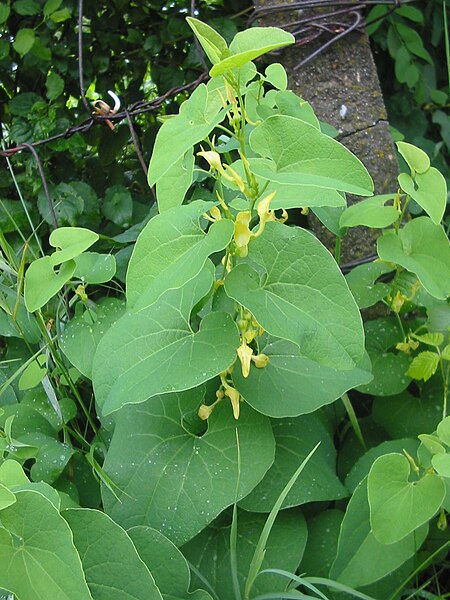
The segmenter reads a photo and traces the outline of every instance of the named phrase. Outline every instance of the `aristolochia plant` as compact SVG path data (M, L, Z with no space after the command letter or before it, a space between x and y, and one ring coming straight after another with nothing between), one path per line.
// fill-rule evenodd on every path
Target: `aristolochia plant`
M374 185L364 166L351 152L328 135L308 104L287 90L286 70L276 62L260 74L252 60L293 42L293 36L276 28L254 28L237 34L229 46L217 32L192 17L189 23L212 64L209 83L200 85L182 105L178 115L166 116L157 136L148 174L148 184L157 188L158 212L141 231L130 259L126 279L126 303L113 297L93 304L85 290L92 283L103 283L114 277L115 263L111 256L87 252L99 236L83 228L58 228L49 237L55 252L32 262L24 276L24 307L20 295L4 296L9 327L18 326L32 348L44 333L41 348L20 369L19 389L31 389L42 381L45 407L35 435L25 435L36 398L27 397L4 408L2 450L23 464L32 458L31 483L17 461L0 463L0 566L0 585L21 599L62 598L186 598L190 574L184 556L190 561L198 588L206 586L219 600L282 597L325 597L311 583L293 574L301 561L308 536L304 517L298 509L277 511L316 501L332 502L353 493L346 512L331 510L316 515L311 531L325 539L332 530L334 543L317 542L307 560L325 563L338 591L348 591L343 584L362 587L387 577L414 555L427 536L429 520L449 505L445 494L450 475L450 424L446 418L449 352L448 333L430 332L431 325L420 322L405 332L399 312L420 293L420 306L445 308L450 289L450 249L440 222L445 208L446 182L421 150L401 142L398 146L412 173L400 176L398 194L370 198L346 209L345 193L371 197ZM416 461L417 440L393 440L388 448L372 452L348 474L345 487L336 473L332 403L342 396L356 433L365 444L346 392L353 388L378 397L402 393L412 378L427 380L439 369L443 376L443 420L435 432L426 432ZM287 208L312 209L341 238L348 227L364 225L385 230L378 242L379 262L356 269L346 281L332 255L309 231L289 224ZM79 507L70 494L74 467L65 487L58 479L74 455L70 435L86 450L87 461L101 480L103 512ZM75 315L54 341L40 311L67 284L74 290ZM48 378L53 364L59 385L69 385L96 435L91 444L66 424L75 416L70 402L59 401ZM93 383L99 430L71 380L70 368ZM367 349L359 310L380 301L386 304L396 317L367 323ZM411 198L428 214L400 226ZM195 600L211 599L210 593L197 589ZM409 357L421 343L434 348ZM19 290L24 264L15 269ZM389 285L377 279L393 272ZM234 505L232 523L224 509ZM101 468L98 448L106 457Z

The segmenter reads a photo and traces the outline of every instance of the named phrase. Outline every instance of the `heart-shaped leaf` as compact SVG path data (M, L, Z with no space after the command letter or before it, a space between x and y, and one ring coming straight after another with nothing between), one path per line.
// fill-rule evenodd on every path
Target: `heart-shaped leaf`
M194 201L188 205L168 210L150 220L138 237L129 265L127 276L127 298L129 306L134 305L142 293L156 280L161 291L171 288L180 287L196 275L202 268L208 256L225 248L231 240L234 230L233 223L229 220L222 220L213 224L206 234L199 224L200 215L211 208L212 204L201 201Z
M299 119L283 115L275 115L270 117L252 131L249 139L252 150L265 158L252 160L252 167L257 175L278 183L293 184L309 184L366 196L373 194L373 181L361 161L340 143L327 136L311 125Z
M211 379L228 368L234 360L239 342L239 337L236 325L228 313L212 312L205 316L201 322L199 331L195 332L190 328L189 319L193 306L203 298L212 287L213 277L211 265L183 287L166 291L154 304L138 306L124 315L101 339L93 363L93 380L97 403L105 416L125 405L142 402L158 394L189 389Z
M232 376L235 386L250 405L261 413L274 417L295 416L313 412L322 406L332 403L348 390L364 383L368 383L372 378L369 360L350 371L340 371L320 364L302 355L298 346L292 342L268 336L258 350L269 357L269 363L261 370L252 365L249 376L244 378L240 369L234 369Z
M117 486L117 499L104 487L103 492L105 510L113 519L126 528L138 525L150 525L160 531L176 544L180 545L195 536L225 508L235 501L236 487L239 481L238 500L248 494L262 478L273 462L275 446L270 421L242 402L240 419L235 421L229 402L225 401L216 406L208 421L208 429L200 438L185 429L186 418L197 411L204 398L202 389L198 388L181 394L172 394L155 398L143 405L127 407L118 413L113 437L104 466L105 470ZM237 428L240 452L240 478L238 472Z
M353 227L362 225L367 227L376 228L385 228L392 224L398 219L399 215L397 209L393 206L385 206L386 202L393 199L396 195L386 194L367 199L361 200L350 206L343 212L340 218L340 227Z
M54 266L77 257L95 243L99 239L99 235L85 228L77 227L61 227L52 231L49 238L50 245L58 249L56 252L51 255L52 265Z
M409 222L399 231L398 235L391 231L386 232L377 242L379 256L383 260L399 264L409 271L415 273L426 290L435 298L445 300L450 294L450 244L442 226L434 224L428 217L418 217Z
M360 308L366 308L372 306L387 296L390 289L387 284L379 283L375 281L382 275L391 271L393 269L384 263L376 262L367 264L359 265L352 269L346 276L346 280L349 286L351 292Z
M439 225L444 214L447 202L447 186L445 178L440 171L433 167L431 167L423 173L418 173L413 177L406 173L401 173L398 178L399 184L403 191L410 195L425 211L436 225Z
M412 171L414 171L417 173L425 173L430 167L430 160L428 156L424 151L417 147L404 141L400 141L396 143L399 152L405 160Z
M383 544L392 544L401 540L433 517L440 507L445 496L445 487L441 479L433 473L425 474L420 480L409 482L410 470L410 465L407 458L400 454L388 454L377 459L374 463L368 476L368 498L370 506L370 520L373 533L376 539Z
M91 252L85 252L76 258L76 267L74 277L81 279L85 284L96 284L108 282L113 278L116 272L116 261L114 256L109 254L102 254Z
M60 600L92 600L82 569L81 562L72 540L72 534L66 522L60 515L56 507L45 497L36 491L26 490L15 492L16 502L1 512L0 543L0 587L10 591L19 598L30 600L40 600L44 598L54 598Z
M294 342L300 347L302 355L323 365L339 369L351 369L363 356L363 334L360 314L343 276L331 255L311 233L299 228L288 227L278 222L268 222L262 235L250 243L249 257L264 269L263 278L247 264L240 264L226 276L225 289L228 295L251 311L260 325L271 335Z
M54 263L51 256L46 256L36 260L30 265L25 274L24 297L26 307L29 312L34 312L43 306L54 296L58 293L74 274L76 267L75 261L69 260L61 265L58 272L54 270Z
M86 576L86 580L94 600L108 600L121 597L133 600L162 600L162 597L149 570L138 554L133 542L123 529L102 512L90 509L73 509L63 510L62 515L67 522L73 534L75 546L79 554Z

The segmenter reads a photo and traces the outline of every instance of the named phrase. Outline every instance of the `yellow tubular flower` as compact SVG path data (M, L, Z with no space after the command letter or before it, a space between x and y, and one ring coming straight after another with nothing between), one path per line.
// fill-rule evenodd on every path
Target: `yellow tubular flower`
M252 360L257 368L262 368L266 367L269 363L269 357L262 353L255 356L252 356Z
M237 214L235 223L234 228L234 239L235 243L238 248L243 248L247 246L250 240L251 236L251 232L249 226L251 215L250 211L243 211Z
M244 378L247 378L250 372L251 361L253 352L252 348L251 348L243 341L242 345L237 349L237 353L241 364L242 374Z
M230 386L225 390L225 394L230 400L232 405L233 415L236 420L240 419L239 418L240 412L240 404L239 406L240 399L240 395L238 391Z

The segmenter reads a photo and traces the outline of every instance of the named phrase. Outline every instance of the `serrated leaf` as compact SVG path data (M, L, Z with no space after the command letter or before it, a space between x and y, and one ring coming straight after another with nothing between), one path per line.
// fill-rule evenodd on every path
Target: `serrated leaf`
M162 213L170 208L178 206L182 204L186 193L192 183L194 164L194 156L191 148L173 164L163 176L159 178L156 184L156 192L159 212Z
M398 235L391 231L386 233L377 240L378 254L382 260L399 264L407 270L416 274L422 284L429 294L438 299L446 299L450 294L450 246L447 236L440 225L435 225L428 217L418 217L409 222L399 231Z
M105 510L113 519L126 528L138 525L150 525L157 529L178 545L188 541L199 532L225 508L234 502L238 477L238 457L236 443L236 427L238 431L241 459L238 499L248 494L262 478L272 463L275 445L269 419L257 413L243 402L239 420L235 421L229 402L225 401L216 406L208 421L208 430L199 438L185 429L185 417L204 402L204 390L196 389L180 394L172 394L155 398L143 405L123 409L116 417L116 425L104 468L117 486L118 500L103 488Z
M258 411L272 417L296 416L312 412L325 405L333 402L348 390L371 380L370 361L360 363L356 368L348 371L340 371L320 364L302 355L298 346L294 343L268 336L258 350L268 356L269 364L260 370L252 364L248 378L244 378L240 369L234 369L232 376L235 386L250 405Z
M266 226L263 234L251 242L249 255L264 271L263 278L247 264L239 264L225 278L225 290L228 295L251 311L260 325L270 334L297 343L304 356L323 365L339 369L351 369L363 356L363 337L361 319L355 302L348 289L344 279L331 255L311 233L299 228L291 228L276 222L269 222ZM328 294L325 290L331 287L334 293ZM310 271L314 263L314 274Z
M74 544L79 554L86 576L86 580L94 600L108 600L121 597L133 600L162 600L162 597L149 570L138 554L133 542L125 531L104 513L96 510L75 508L63 511L62 515L69 525L74 537Z
M329 501L344 498L348 495L346 490L336 475L336 453L333 441L324 424L317 415L308 415L303 417L284 419L279 419L272 421L273 430L276 444L276 450L274 463L262 480L249 495L240 502L239 506L248 511L257 512L270 512L280 494L298 467L316 444L320 441L320 445L303 470L300 477L294 484L283 503L282 508L292 507L315 501Z
M394 223L398 219L399 214L396 208L392 206L385 206L386 202L393 199L395 196L391 194L376 196L372 198L361 200L350 206L343 212L340 218L339 224L341 228L346 227L364 226L374 228L384 228Z
M341 144L322 133L313 126L297 118L283 115L275 115L270 117L252 131L249 139L252 150L265 158L252 160L252 168L257 175L277 183L291 184L306 184L348 192L366 196L371 195L373 191L373 181L361 161Z
M437 370L439 363L439 354L425 350L416 356L411 363L407 372L408 376L414 379L427 381Z
M171 289L161 295L155 303L147 303L142 296L136 307L125 314L103 337L98 346L93 365L93 382L97 402L104 416L110 414L126 404L140 403L158 394L185 390L196 386L214 377L228 368L235 358L239 340L237 326L227 313L216 312L210 313L202 320L199 331L195 333L190 327L189 318L192 308L210 291L213 281L212 266L205 269L181 288Z
M410 464L407 458L400 454L390 454L378 458L373 464L367 479L368 497L370 508L370 520L373 533L376 539L383 544L393 544L403 539L416 529L430 520L439 509L445 496L445 487L441 479L432 473L427 473L420 480L409 481L410 473Z
M412 178L408 173L401 173L398 177L399 184L403 191L412 197L425 211L436 225L440 224L445 211L447 200L447 186L446 181L442 173L433 167L430 167L425 173L418 173Z
M197 200L185 206L170 209L150 220L138 237L129 265L127 276L127 298L129 306L133 306L144 291L152 284L158 285L161 292L169 288L181 287L201 270L208 256L225 248L231 240L234 230L233 223L227 219L214 223L205 234L199 223L200 215L211 208L212 204Z
M232 41L229 48L230 56L213 65L210 71L211 78L221 75L227 71L234 68L238 68L260 56L274 50L295 43L295 38L291 34L278 28L272 27L254 27L244 31L238 32Z
M157 135L153 152L150 162L148 174L148 182L151 187L194 145L200 142L223 120L225 112L217 102L211 102L211 98L216 97L216 92L209 91L204 84L200 84L188 99L181 106L179 114L164 122Z
M57 600L93 600L87 586L79 557L73 544L71 532L66 522L51 502L39 492L27 490L15 492L17 502L1 512L2 526L0 530L0 559L2 566L0 573L0 587L9 590L19 598L30 600L41 600L48 597Z
M60 341L61 349L69 360L81 373L87 377L92 378L92 365L95 352L100 341L105 333L125 312L125 305L123 301L115 298L105 298L96 305L95 313L91 316L91 312L88 310L81 315L75 316L66 326L62 334Z
M236 600L231 582L229 537L230 539L230 525L219 521L206 529L182 548L184 554L200 573L208 573L208 579L213 588L220 596L221 600ZM304 552L307 535L306 523L301 513L297 511L283 511L279 513L269 536L262 568L280 568L295 572ZM266 519L265 515L258 515L239 511L237 517L238 540L237 557L238 580L243 593L251 560ZM252 587L252 598L267 592L280 592L286 588L286 579L275 574L266 573L258 577ZM200 585L202 580L195 578L195 582Z
M347 507L340 533L337 556L331 568L329 577L352 587L360 587L379 580L395 570L410 558L416 554L428 534L428 526L424 525L415 532L408 535L398 542L387 545L380 543L374 536L371 530L369 518L370 512L367 496L367 481L365 478L357 487Z
M405 160L408 165L413 172L420 173L425 173L430 167L430 160L428 156L424 151L417 147L409 143L400 141L395 143L399 152Z
M212 64L218 63L222 59L227 57L230 53L226 42L220 34L207 24L193 17L187 17L186 20L200 43L202 47Z
M419 335L414 335L414 338L422 343L432 346L440 346L444 341L444 335L439 332L429 332Z

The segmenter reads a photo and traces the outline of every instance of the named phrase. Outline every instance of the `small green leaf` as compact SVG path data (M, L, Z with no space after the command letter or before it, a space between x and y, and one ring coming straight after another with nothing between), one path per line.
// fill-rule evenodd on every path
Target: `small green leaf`
M437 433L439 438L448 446L450 446L450 417L445 417L437 426Z
M398 235L391 231L386 232L377 242L379 256L382 260L399 264L409 271L415 273L426 290L435 298L445 300L450 294L450 247L447 236L441 226L434 224L428 217L418 217L409 222L399 231Z
M125 228L130 226L132 218L133 205L132 197L128 189L121 185L116 185L107 189L102 207L102 212L105 217L117 225Z
M55 23L60 23L65 21L71 18L72 15L69 9L70 8L63 8L63 9L53 12L50 16L51 20Z
M63 93L64 89L64 81L56 72L51 72L47 77L46 84L47 94L47 98L51 101L56 99Z
M46 0L43 11L44 13L44 17L47 18L53 13L57 10L58 10L62 3L62 0Z
M360 308L367 308L375 304L386 297L390 291L390 287L386 284L382 283L375 283L380 276L393 270L389 265L379 262L373 262L367 264L359 265L352 269L346 276L346 280L351 292Z
M75 259L76 267L73 277L81 279L85 284L96 284L108 282L113 278L116 272L116 261L114 256L110 254L102 254L91 252L84 252Z
M430 160L428 156L424 151L417 147L411 144L401 141L396 143L399 152L405 160L412 171L418 173L425 173L430 167Z
M105 514L97 510L84 509L70 509L63 511L62 515L69 525L74 537L74 544L80 556L89 589L94 600L111 600L111 598L126 598L130 600L162 600L162 597L149 570L139 556L133 542L125 531Z
M34 0L16 0L13 4L13 11L22 16L33 16L39 13L41 9L39 3Z
M75 261L69 260L61 265L57 273L54 269L54 264L51 257L47 256L35 261L30 265L25 275L24 298L28 312L34 312L46 304L51 298L57 294L70 279L75 271L76 265Z
M444 342L444 335L439 332L430 332L420 335L414 335L414 339L418 340L420 342L434 347L439 346Z
M3 2L0 6L0 24L2 24L6 22L10 14L10 7L8 4L4 3L3 5Z
M52 231L49 238L49 244L59 250L51 255L51 260L53 267L64 262L75 258L95 243L99 239L99 235L85 228L77 227L61 227Z
M436 454L432 457L432 464L437 473L443 477L450 478L450 454L442 453Z
M445 360L446 360L450 361L450 344L447 344L449 345L445 346L441 353L441 357Z
M283 115L275 115L270 117L250 133L250 145L253 151L264 157L263 159L253 159L251 165L256 175L278 183L291 184L309 184L367 196L373 194L373 181L361 161L340 143L323 134L313 126L297 118Z
M51 502L38 491L25 490L16 492L16 502L1 512L2 527L0 529L0 561L2 565L0 572L0 587L11 591L15 596L29 600L42 600L42 598L52 598L60 600L92 600L81 566L81 562L72 540L72 535L68 525Z
M447 186L446 181L441 172L433 167L430 167L427 171L422 174L418 173L412 178L408 173L401 173L398 178L399 185L405 193L410 195L425 211L436 225L440 223L445 211L447 200Z
M396 221L399 216L397 209L392 206L385 206L386 202L393 199L395 196L391 194L376 196L372 198L361 200L350 206L343 212L340 218L340 227L353 227L362 225L367 227L376 228L383 228L387 227Z
M278 63L272 63L266 68L265 73L265 77L268 82L274 86L277 90L285 91L287 87L287 74L285 69L282 64Z
M202 47L212 64L216 64L221 60L229 56L230 52L226 42L220 34L207 24L193 17L187 17L186 20L196 36Z
M35 40L35 33L33 29L27 28L23 28L18 31L14 41L13 46L17 53L23 56L27 54L31 49L34 44Z
M428 522L436 513L440 507L445 496L445 487L441 479L432 473L425 474L422 478L413 482L409 481L410 473L410 464L407 458L400 454L389 454L379 458L374 462L368 477L368 497L370 508L370 521L375 538L383 544L392 544L401 540L422 525Z
M19 380L18 385L20 390L25 390L33 388L37 386L41 381L47 372L46 363L46 357L41 355L36 358L22 373Z
M418 354L411 363L407 372L408 376L414 379L427 381L437 370L439 363L439 354L432 352L426 351Z

